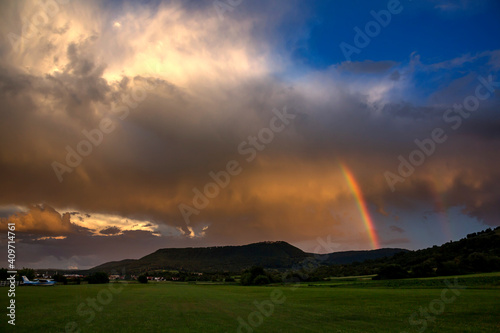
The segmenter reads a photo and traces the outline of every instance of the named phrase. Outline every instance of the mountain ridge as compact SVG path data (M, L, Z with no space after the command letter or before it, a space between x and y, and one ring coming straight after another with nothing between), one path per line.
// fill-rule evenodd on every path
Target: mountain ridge
M154 270L177 270L211 272L217 271L238 272L256 265L271 269L288 269L308 258L322 258L322 264L343 264L391 256L400 252L405 252L409 250L396 248L388 248L372 250L352 251L345 251L322 254L308 253L284 241L265 241L243 245L238 245L203 247L169 248L163 248L137 259L129 259L107 262L89 269L89 271L122 272L133 274Z

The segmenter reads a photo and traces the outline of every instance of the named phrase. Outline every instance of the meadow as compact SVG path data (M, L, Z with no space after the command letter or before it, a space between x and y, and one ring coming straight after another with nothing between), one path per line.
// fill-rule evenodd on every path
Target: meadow
M455 281L453 277L445 278L396 280L390 281L371 281L366 277L334 278L327 282L295 285L250 286L161 282L144 284L132 283L111 283L107 285L60 285L53 287L18 287L16 293L16 331L21 332L243 332L435 332L500 332L500 273L463 276ZM4 314L0 326L0 331L4 332L13 328L7 324L7 318ZM0 295L2 304L7 304L7 287Z

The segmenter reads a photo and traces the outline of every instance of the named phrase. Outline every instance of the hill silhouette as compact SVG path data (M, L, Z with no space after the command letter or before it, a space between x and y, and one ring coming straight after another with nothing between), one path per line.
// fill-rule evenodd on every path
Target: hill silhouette
M322 279L334 276L351 276L377 274L380 279L392 278L441 276L488 272L500 271L500 226L493 230L490 228L480 232L472 233L457 241L451 241L439 246L435 246L420 250L398 253L390 257L348 264L324 265L315 270L314 277L318 279Z
M291 268L308 258L314 258L316 254L308 253L284 241L262 242L239 246L225 246L194 248L170 248L160 249L139 259L128 259L110 262L94 267L89 271L120 272L124 271L128 274L136 274L148 271L161 270L181 270L195 272L213 272L217 271L238 272L254 266L260 266L270 269L284 269ZM390 256L400 252L409 251L402 249L380 249L369 251L348 251L331 253L325 256L322 264L345 264Z

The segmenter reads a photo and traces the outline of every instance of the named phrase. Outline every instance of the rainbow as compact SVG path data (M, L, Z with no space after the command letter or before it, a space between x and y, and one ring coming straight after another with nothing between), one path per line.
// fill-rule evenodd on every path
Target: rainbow
M369 213L366 202L362 194L361 190L352 173L343 163L339 163L343 174L352 193L353 193L365 227L367 231L374 249L380 248L379 240L374 227L374 223Z

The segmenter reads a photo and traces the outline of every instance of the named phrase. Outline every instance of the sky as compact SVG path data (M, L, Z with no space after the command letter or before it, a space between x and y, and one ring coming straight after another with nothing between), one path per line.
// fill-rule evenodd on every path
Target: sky
M233 245L282 240L309 252L324 253L347 250L367 250L385 247L419 249L462 238L469 233L500 225L500 38L500 2L492 0L310 1L289 0L111 1L1 1L0 7L0 202L1 250L7 252L7 227L15 224L17 267L85 269L113 260L141 257L160 248Z

